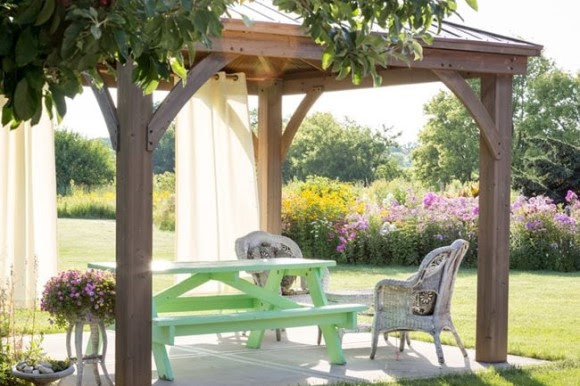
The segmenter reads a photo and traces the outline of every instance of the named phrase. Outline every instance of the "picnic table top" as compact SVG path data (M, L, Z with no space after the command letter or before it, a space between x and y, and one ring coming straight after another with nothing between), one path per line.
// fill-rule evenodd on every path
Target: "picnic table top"
M162 261L153 261L151 268L153 274L205 273L212 273L235 272L243 271L252 272L280 269L292 269L313 268L328 267L335 266L336 262L332 260L304 259L295 258L275 258L271 259L239 260L211 261L180 262ZM87 264L89 268L98 269L114 272L116 271L116 262L96 262Z

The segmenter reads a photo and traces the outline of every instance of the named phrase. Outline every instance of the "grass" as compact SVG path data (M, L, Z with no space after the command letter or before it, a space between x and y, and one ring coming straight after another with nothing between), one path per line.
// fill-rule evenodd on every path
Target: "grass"
M498 371L492 370L476 374L450 376L424 381L419 380L399 382L402 385L452 385L461 384L488 385L521 385L560 385L579 384L580 374L580 324L578 314L580 307L580 273L526 272L515 271L510 273L509 353L512 354L559 361L548 366ZM89 261L114 261L115 249L115 226L112 220L88 220L58 219L59 252L59 270L75 268L84 269ZM475 322L477 274L475 269L461 269L455 288L452 312L457 329L466 347L475 347ZM405 278L415 270L411 267L338 266L332 270L331 288L370 288L378 281L386 277ZM171 260L174 255L174 236L172 232L154 231L154 259ZM48 315L36 313L36 329L47 333L57 331L46 322ZM155 277L154 287L157 291L165 286L173 279ZM454 344L451 334L444 333L441 340L446 344ZM21 311L18 316L22 326L30 312ZM431 340L428 335L416 333L414 339Z

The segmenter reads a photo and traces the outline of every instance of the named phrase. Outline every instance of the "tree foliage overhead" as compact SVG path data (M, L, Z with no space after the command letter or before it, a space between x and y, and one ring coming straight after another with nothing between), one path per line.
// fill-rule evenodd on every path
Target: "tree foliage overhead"
M186 74L183 51L188 51L191 59L194 55L196 42L210 46L210 39L221 34L223 27L221 17L227 14L227 7L244 1L238 0L2 0L0 6L0 93L9 99L2 112L2 124L10 124L14 127L21 121L39 122L43 101L50 113L55 106L59 117L66 114L66 97L72 98L82 91L81 83L82 73L88 73L98 82L97 65L115 73L114 63L136 63L133 73L134 82L148 92L152 92L161 80L167 80L172 72L184 79ZM389 57L421 57L422 49L418 39L428 43L432 40L427 31L434 22L438 26L444 18L454 13L457 7L456 0L400 0L396 1L362 0L273 0L273 4L283 11L294 12L302 18L304 27L317 42L325 47L322 59L324 68L331 68L340 78L351 74L354 82L358 84L363 76L371 75L378 82L375 65L386 65ZM380 35L370 33L377 25L388 32ZM465 0L471 7L476 8L476 0Z
M343 181L355 181L370 182L378 178L384 178L391 179L400 176L401 170L395 159L391 157L390 148L395 145L394 136L390 135L387 128L382 132L374 132L370 129L348 120L343 124L339 123L330 113L317 113L305 119L291 146L283 170L285 182L294 178L305 181L308 176L320 176Z
M96 139L89 140L82 137L77 133L70 132L65 130L57 130L55 133L55 158L56 168L57 190L59 194L66 194L70 193L70 188L72 184L89 188L110 183L114 180L115 174L114 162L111 150L102 140Z

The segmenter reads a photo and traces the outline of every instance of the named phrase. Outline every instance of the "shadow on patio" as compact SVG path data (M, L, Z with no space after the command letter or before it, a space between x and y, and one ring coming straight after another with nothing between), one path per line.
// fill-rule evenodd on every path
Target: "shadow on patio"
M463 358L458 347L442 346L447 364L439 366L433 343L413 341L412 347L399 354L397 338L391 337L387 344L381 339L375 360L369 359L371 337L369 333L353 333L344 335L343 347L348 361L346 366L332 365L327 361L325 346L316 346L316 328L312 327L288 329L281 342L276 342L274 331L267 332L261 349L257 350L245 348L246 337L239 333L203 335L177 339L175 346L169 348L169 354L175 373L175 380L171 382L157 379L154 370L152 383L159 386L166 385L178 386L193 385L289 385L322 384L338 382L364 383L409 378L437 377L442 374L482 370L490 365L476 362L474 350L468 350L469 359ZM45 336L44 346L52 356L65 356L64 334ZM495 365L499 367L531 365L545 363L539 360L508 355L508 363ZM87 366L82 385L96 385L92 370ZM114 374L114 344L107 354L107 368ZM76 374L57 384L63 386L75 385ZM114 334L110 332L109 341L113 342Z

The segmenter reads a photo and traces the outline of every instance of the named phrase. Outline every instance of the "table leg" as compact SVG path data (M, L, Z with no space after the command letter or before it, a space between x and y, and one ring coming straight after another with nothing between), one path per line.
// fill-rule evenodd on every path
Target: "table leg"
M174 376L171 365L169 361L168 355L165 344L152 342L152 350L159 378L162 379L172 381L174 378Z
M334 325L319 325L326 345L329 358L332 364L337 364L342 365L347 363L342 349L342 343L339 334L338 328ZM313 269L305 274L312 301L315 306L323 306L327 304L327 300L321 285L321 273L320 269Z
M282 270L276 270L269 273L267 282L264 288L272 292L277 293L280 291L280 285L285 272ZM247 343L247 347L252 348L260 348L263 338L265 330L255 330L250 332L249 338ZM262 303L256 309L263 310L269 310L274 308L271 304Z

